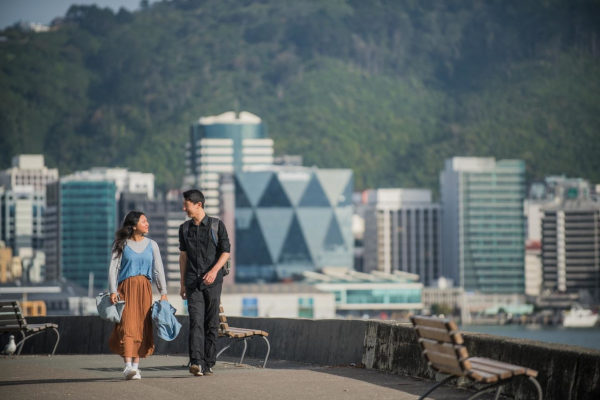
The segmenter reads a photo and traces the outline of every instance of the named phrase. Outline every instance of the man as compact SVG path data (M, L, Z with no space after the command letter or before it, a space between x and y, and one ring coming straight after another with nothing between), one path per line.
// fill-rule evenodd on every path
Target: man
M183 210L191 218L179 227L179 242L180 254L179 261L181 277L181 283L180 294L183 300L187 299L190 324L189 333L189 341L190 373L197 376L213 373L212 368L216 362L216 343L218 334L220 297L222 287L223 275L222 269L229 257L230 245L226 229L222 221L218 220L218 233L215 238L211 229L211 222L212 218L207 216L204 210L204 195L198 190L190 190L183 193Z

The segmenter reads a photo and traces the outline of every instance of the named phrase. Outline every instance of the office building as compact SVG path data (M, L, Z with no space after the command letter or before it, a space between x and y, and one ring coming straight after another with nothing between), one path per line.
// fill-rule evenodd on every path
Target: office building
M99 289L107 288L108 280L108 268L111 257L111 248L117 226L117 205L115 197L116 189L115 183L110 181L84 181L67 179L60 181L60 189L59 210L60 220L58 232L60 276L72 281L81 286L85 287L92 286Z
M47 184L54 182L58 179L58 170L45 167L44 155L30 154L25 154L13 157L11 168L5 170L0 172L0 186L4 186L8 189L19 186L33 186L34 190L39 193L43 193Z
M277 281L301 275L305 271L310 271L327 267L339 267L352 268L353 259L352 212L352 197L353 178L352 171L347 169L322 169L288 166L275 166L235 174L235 240L236 282Z
M46 254L46 265L45 272L46 280L55 280L62 277L73 280L78 284L86 287L91 283L94 288L106 288L108 265L110 261L111 248L115 232L121 222L118 208L118 201L123 194L138 194L141 198L154 199L154 175L150 173L133 172L122 168L109 168L99 167L65 176L55 183L47 186L46 211L44 217L44 247Z
M466 292L497 293L524 293L525 225L523 207L523 202L525 195L525 163L520 160L503 160L497 161L493 158L456 157L446 160L444 169L440 174L442 209L442 275L453 280L457 286L463 287Z
M7 246L11 248L16 255L27 257L31 256L34 251L41 251L43 248L43 236L42 225L45 206L45 190L35 190L35 186L31 185L29 186L12 186L12 188L8 188L0 186L0 240L3 240Z
M190 127L190 141L186 147L186 169L184 181L184 189L196 188L201 190L205 196L206 201L205 208L208 215L220 215L219 188L220 174L225 173L233 174L242 172L254 166L267 165L273 165L273 140L267 137L266 128L259 116L243 111L239 113L228 112L215 116L202 117Z
M423 189L379 189L366 191L367 205L364 213L365 217L364 252L364 272L376 270L390 274L397 270L419 275L421 282L427 286L431 286L441 275L441 217L439 204L431 203L431 191Z
M543 289L553 292L573 293L591 296L596 303L600 301L600 204L589 200L567 200L558 205L543 207L544 216L542 220L542 255Z

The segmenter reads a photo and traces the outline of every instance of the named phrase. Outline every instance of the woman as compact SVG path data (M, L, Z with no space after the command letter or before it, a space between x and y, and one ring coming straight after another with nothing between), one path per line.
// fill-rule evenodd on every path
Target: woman
M154 350L151 316L152 296L151 279L155 278L157 287L161 294L161 300L167 300L167 289L163 267L159 249L156 242L143 236L148 232L149 224L146 217L142 212L130 211L125 218L122 227L116 232L112 250L112 256L109 272L110 297L113 304L117 302L119 296L125 303L120 323L116 324L109 341L109 346L112 352L120 355L124 358L125 366L123 373L127 380L136 379L141 379L139 367L139 359L151 355Z

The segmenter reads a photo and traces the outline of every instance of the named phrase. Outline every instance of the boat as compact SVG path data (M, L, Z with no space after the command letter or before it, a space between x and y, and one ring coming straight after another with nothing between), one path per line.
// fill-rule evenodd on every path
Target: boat
M563 318L563 327L571 327L582 328L591 327L595 326L599 319L600 318L598 314L592 312L591 310L583 308L583 307L577 304L571 307L570 311L564 313Z

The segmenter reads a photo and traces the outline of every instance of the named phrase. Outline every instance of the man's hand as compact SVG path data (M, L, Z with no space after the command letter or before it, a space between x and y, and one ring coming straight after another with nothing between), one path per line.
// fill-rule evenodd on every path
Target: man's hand
M213 268L206 273L203 277L204 282L208 285L212 284L215 280L217 276L218 270L216 270Z
M180 293L181 298L184 300L186 300L187 299L185 285L183 284L181 284Z
M117 302L117 293L111 293L110 295L110 299L112 304L116 304Z
M167 297L167 296L168 295L165 294L161 295L160 300L160 301L164 301L162 300L166 301L168 300Z

